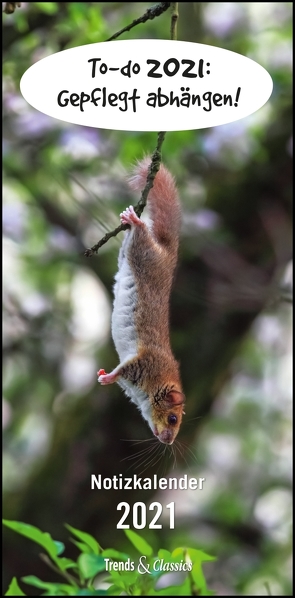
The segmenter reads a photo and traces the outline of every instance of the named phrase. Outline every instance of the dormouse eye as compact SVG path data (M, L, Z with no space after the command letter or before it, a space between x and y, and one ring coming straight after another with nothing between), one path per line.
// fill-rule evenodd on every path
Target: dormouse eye
M171 425L176 425L177 423L177 416L173 414L170 414L168 417L168 423Z

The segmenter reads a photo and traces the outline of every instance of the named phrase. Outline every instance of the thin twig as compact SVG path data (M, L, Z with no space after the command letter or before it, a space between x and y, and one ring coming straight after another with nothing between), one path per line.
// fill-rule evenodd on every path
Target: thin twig
M137 204L134 209L139 218L142 213L147 201L148 194L153 185L154 180L157 173L160 167L161 161L161 149L165 136L165 132L159 132L158 135L157 145L152 155L151 165L150 165L148 174L146 184L142 192L141 198ZM96 244L92 247L85 250L84 254L86 257L90 257L97 253L98 249L104 245L110 238L116 236L120 232L128 229L131 226L124 224L122 224L114 230L108 233Z
M267 582L265 582L264 585L268 596L272 596L272 595L269 583Z
M139 218L140 217L146 205L147 201L148 194L153 186L154 180L156 175L159 170L161 162L161 149L163 142L165 138L165 132L159 132L158 135L157 145L155 150L152 155L151 165L150 165L147 178L146 184L140 199L138 203L134 209Z
M131 29L139 24L144 23L149 20L151 20L165 12L170 6L170 2L162 2L157 4L150 8L148 8L146 12L140 17L136 19L130 24L111 36L111 37L105 41L111 41L119 37L122 33L130 31Z
M179 15L178 10L178 2L172 3L171 4L172 13L171 20L171 29L170 33L171 37L171 40L177 40L177 23Z
M65 571L60 570L59 568L54 565L48 556L42 553L41 552L40 557L50 568L58 574L64 577L70 584L75 586L76 587L84 587L84 586L80 584L79 580L75 578L71 575Z

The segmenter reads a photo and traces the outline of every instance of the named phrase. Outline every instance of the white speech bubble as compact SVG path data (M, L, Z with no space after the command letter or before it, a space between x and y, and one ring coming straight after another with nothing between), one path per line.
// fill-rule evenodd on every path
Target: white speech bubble
M106 129L137 131L173 131L199 129L224 124L246 117L260 108L266 103L272 92L273 84L269 73L261 66L249 58L221 48L189 42L147 39L96 43L77 47L54 54L36 63L25 72L20 83L21 92L28 103L38 110L54 118L77 124Z

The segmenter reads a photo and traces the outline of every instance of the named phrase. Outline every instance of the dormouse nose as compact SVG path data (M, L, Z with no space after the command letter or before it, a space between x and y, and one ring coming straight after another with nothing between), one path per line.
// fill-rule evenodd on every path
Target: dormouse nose
M173 431L168 429L165 429L159 434L158 439L163 443L168 444L172 444L173 442Z

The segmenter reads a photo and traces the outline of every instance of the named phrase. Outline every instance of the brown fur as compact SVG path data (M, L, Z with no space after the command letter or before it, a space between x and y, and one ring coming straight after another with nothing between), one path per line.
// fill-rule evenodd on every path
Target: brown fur
M149 396L152 407L152 419L160 435L169 427L172 442L178 433L182 418L184 397L182 393L178 364L171 353L169 333L169 302L173 278L177 260L180 219L180 206L173 177L162 164L155 178L154 185L147 198L153 224L151 232L145 225L135 227L132 244L129 249L128 259L137 282L138 303L135 312L135 319L139 342L139 352L136 369L138 378L137 383ZM133 176L129 181L132 188L140 191L145 187L150 159L144 159L136 168ZM167 421L168 414L176 414L178 422L175 426L168 426ZM171 390L177 391L178 401L172 400Z

